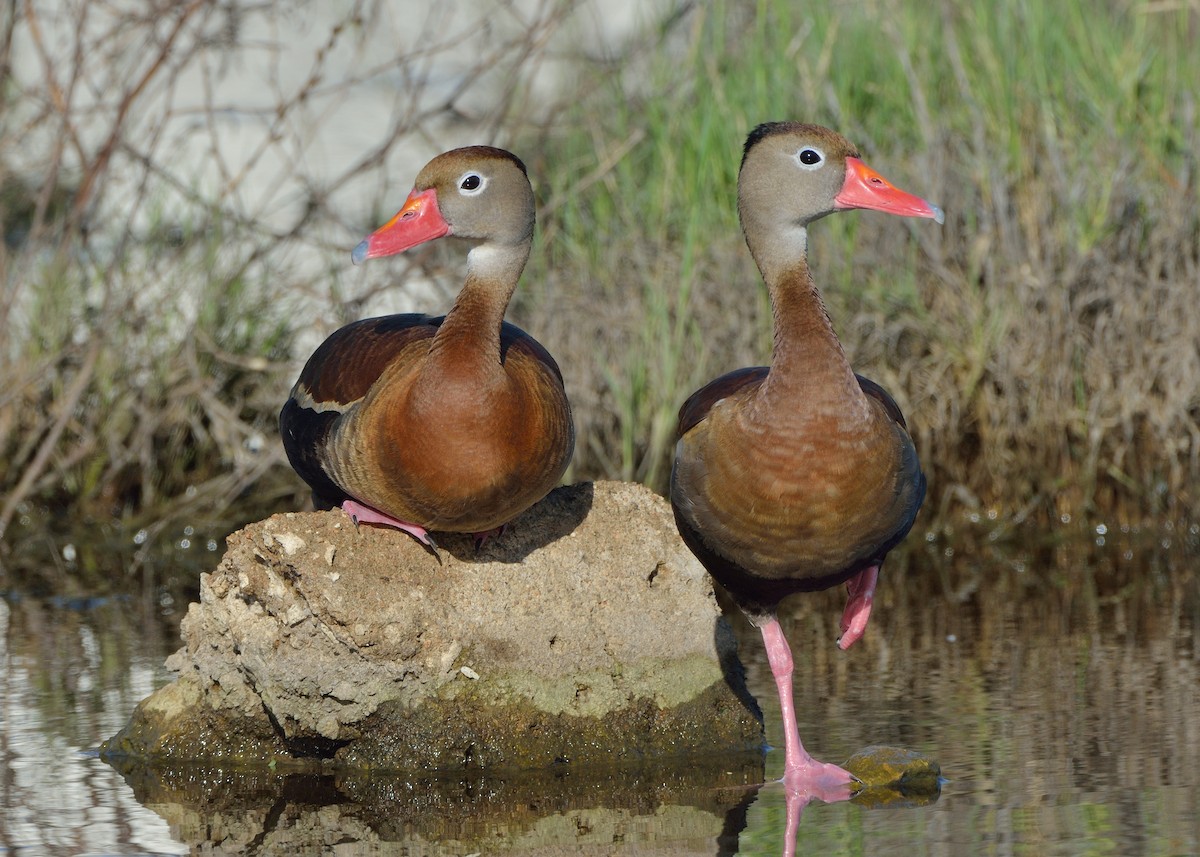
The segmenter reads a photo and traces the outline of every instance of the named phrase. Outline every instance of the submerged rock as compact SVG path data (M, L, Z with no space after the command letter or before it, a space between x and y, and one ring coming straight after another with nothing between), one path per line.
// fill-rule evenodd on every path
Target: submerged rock
M856 803L873 807L889 807L923 805L937 801L942 783L940 766L936 761L915 751L896 747L873 745L860 750L847 760L844 767L861 781L862 787L855 792L853 799Z
M763 739L760 711L746 689L732 632L718 611L709 578L679 540L666 502L643 487L626 483L586 483L556 490L476 554L469 537L439 535L444 547L436 558L402 532L352 524L341 511L279 514L233 534L218 569L201 577L200 603L191 605L182 627L185 646L167 661L180 677L139 704L130 723L101 749L106 758L410 770L540 767L732 751L760 751Z

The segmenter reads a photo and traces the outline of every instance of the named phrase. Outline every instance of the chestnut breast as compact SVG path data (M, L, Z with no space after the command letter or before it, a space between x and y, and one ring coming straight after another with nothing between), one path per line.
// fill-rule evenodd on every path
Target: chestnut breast
M477 532L500 526L541 498L559 482L573 450L573 424L558 367L542 346L515 326L504 322L501 331L502 364L450 359L439 360L436 371L430 371L430 346L440 318L411 331L382 373L362 398L347 409L334 430L334 441L327 445L325 467L349 495L398 518L431 529Z
M823 588L839 583L884 554L908 532L924 494L924 482L910 437L881 400L865 395L865 408L851 411L819 408L806 413L801 406L785 418L758 406L758 382L740 388L714 404L705 417L683 432L676 454L672 500L685 524L701 535L707 549L754 578L789 580L789 591Z

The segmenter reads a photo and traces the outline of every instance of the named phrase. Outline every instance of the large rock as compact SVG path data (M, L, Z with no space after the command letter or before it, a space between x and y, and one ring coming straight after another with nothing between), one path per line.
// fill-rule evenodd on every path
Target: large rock
M277 766L342 766L404 770L535 767L762 749L761 714L746 689L732 633L718 611L708 576L680 542L666 502L643 487L625 483L587 483L556 490L476 554L469 537L443 536L438 558L397 530L354 526L341 511L279 514L235 533L217 570L201 577L201 603L192 605L183 624L184 647L167 662L180 678L141 702L130 723L102 748L106 757L164 761L269 762Z

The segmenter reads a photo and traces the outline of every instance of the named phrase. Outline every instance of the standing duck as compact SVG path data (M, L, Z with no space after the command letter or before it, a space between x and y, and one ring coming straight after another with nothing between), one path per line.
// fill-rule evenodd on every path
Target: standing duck
M402 210L354 249L353 262L395 254L449 234L470 241L466 279L450 311L440 318L414 313L360 320L335 331L310 357L279 416L283 444L293 468L311 487L317 508L342 507L356 523L374 523L403 529L436 554L431 531L473 533L478 546L555 487L568 466L574 447L573 421L559 368L544 346L502 318L531 251L535 219L534 197L523 162L498 147L474 146L441 153L421 170Z
M779 695L785 733L785 785L819 794L849 785L855 778L840 767L813 760L800 742L792 696L792 655L775 614L781 599L793 593L820 590L846 582L850 598L841 622L840 649L848 648L865 630L880 567L887 553L907 535L925 494L925 480L900 410L886 390L852 371L811 275L806 258L807 226L837 210L863 208L944 222L940 208L898 189L862 162L857 150L839 134L817 125L772 122L755 128L746 141L738 182L738 210L745 238L768 288L774 316L774 346L770 366L737 370L714 380L687 399L680 410L670 495L677 525L686 544L760 630Z

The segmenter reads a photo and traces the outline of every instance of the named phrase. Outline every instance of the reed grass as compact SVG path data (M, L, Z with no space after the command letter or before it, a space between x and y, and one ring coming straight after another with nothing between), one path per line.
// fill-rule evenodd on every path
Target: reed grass
M757 122L784 118L820 122L844 132L889 179L947 209L945 227L858 212L825 219L811 230L811 259L836 327L857 370L886 385L905 410L931 484L919 529L946 539L975 517L1003 535L1070 521L1139 525L1192 520L1200 466L1200 212L1198 208L1200 13L1194 3L945 0L743 4L720 0L671 8L630 43L605 55L572 58L575 83L548 107L526 86L554 31L584 4L544 0L515 36L481 57L445 106L424 107L419 96L432 46L334 80L334 58L355 50L387 4L357 3L315 49L311 77L269 112L254 162L227 166L211 118L226 107L211 102L198 111L226 183L305 148L296 115L380 80L403 80L386 140L330 179L298 178L308 204L289 229L265 228L233 191L217 194L171 170L173 102L152 99L199 65L210 72L242 48L221 4L207 0L176 8L170 20L115 20L97 44L112 52L109 67L81 40L70 67L44 59L46 80L35 86L8 76L16 32L37 49L37 5L13 6L0 26L0 178L0 320L8 336L0 348L0 567L43 540L62 553L61 521L107 531L129 552L131 531L183 544L183 519L203 543L273 509L301 507L305 490L287 468L273 427L277 410L312 343L345 319L367 313L382 284L364 294L339 261L298 275L291 256L344 243L374 224L341 216L330 189L366 177L378 190L354 210L390 212L401 176L388 172L397 143L457 132L457 101L497 68L512 70L489 114L475 115L480 139L513 148L528 162L540 199L538 244L509 316L545 343L565 370L580 437L570 477L638 479L662 491L669 474L675 411L688 393L722 372L768 359L770 306L736 224L735 181L743 139ZM108 69L108 112L69 101L100 68ZM96 220L112 184L134 174L134 195L117 219ZM411 262L450 288L462 259L435 254ZM17 156L53 138L66 141L35 171ZM97 21L123 13L82 0L62 8ZM274 2L247 8L243 23L283 13ZM99 121L107 149L81 143Z

